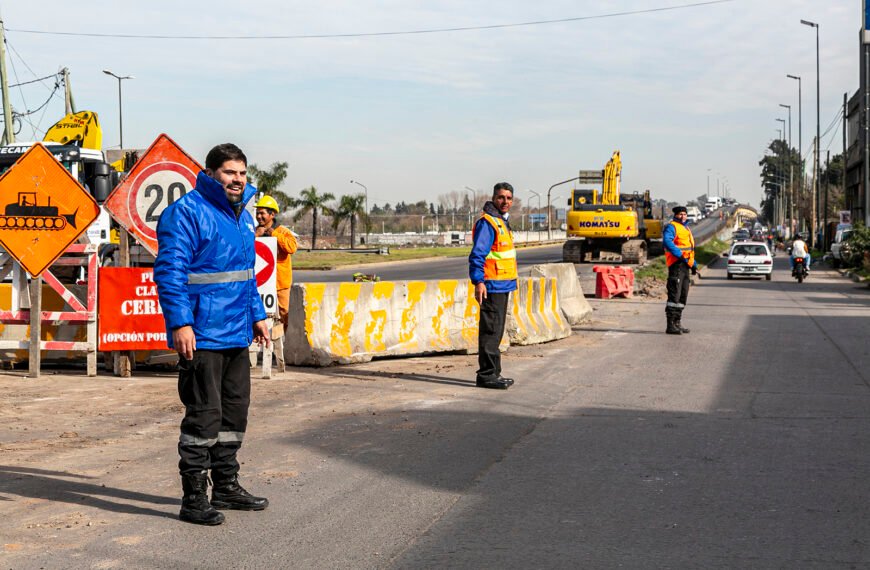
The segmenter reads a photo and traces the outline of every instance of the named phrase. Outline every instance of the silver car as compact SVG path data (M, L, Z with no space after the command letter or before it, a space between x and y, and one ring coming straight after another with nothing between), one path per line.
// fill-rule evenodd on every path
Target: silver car
M766 243L758 241L742 241L734 243L726 257L728 258L727 265L727 278L732 279L736 275L764 276L766 280L771 280L772 276L773 260L771 253Z

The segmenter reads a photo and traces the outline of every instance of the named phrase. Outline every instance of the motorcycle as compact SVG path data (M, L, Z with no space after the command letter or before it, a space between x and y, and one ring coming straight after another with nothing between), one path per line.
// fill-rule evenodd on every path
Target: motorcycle
M798 283L802 283L808 275L808 271L804 264L804 258L800 257L796 257L794 260L794 266L792 270L792 277L797 279Z

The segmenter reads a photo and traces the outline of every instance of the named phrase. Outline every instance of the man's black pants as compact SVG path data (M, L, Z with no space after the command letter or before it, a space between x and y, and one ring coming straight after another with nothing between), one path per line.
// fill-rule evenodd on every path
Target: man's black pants
M178 446L180 458L179 467L181 474L197 473L211 468L213 480L226 479L238 473L239 465L236 456L245 434L250 396L250 365L247 347L222 350L195 350L192 360L180 359L178 389L180 398L185 407L185 415L181 425L181 433Z
M501 357L499 346L504 331L509 293L488 293L480 307L479 332L479 351L478 356L479 368L477 375L477 381L490 381L501 377Z
M668 277L666 286L667 294L666 314L680 315L686 303L690 286L690 270L687 263L679 261L668 267Z

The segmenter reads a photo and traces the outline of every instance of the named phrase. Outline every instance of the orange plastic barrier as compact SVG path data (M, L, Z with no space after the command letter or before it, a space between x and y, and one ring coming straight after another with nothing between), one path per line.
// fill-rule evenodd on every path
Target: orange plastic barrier
M634 285L634 276L633 269L619 266L593 266L593 271L597 274L596 279L596 298L604 299L608 299L615 296L621 296L627 298L632 296Z

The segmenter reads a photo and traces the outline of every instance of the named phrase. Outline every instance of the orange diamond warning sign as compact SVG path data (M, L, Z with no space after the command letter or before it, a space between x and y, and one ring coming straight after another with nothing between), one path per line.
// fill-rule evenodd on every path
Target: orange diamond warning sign
M99 206L86 190L41 143L37 143L18 159L15 164L0 177L0 245L33 276L38 276L56 260L87 228L99 216Z
M161 133L136 163L122 183L110 194L104 204L119 224L132 234L149 252L156 256L158 247L156 230L158 220L164 209L195 187L196 178L202 167L169 137Z

